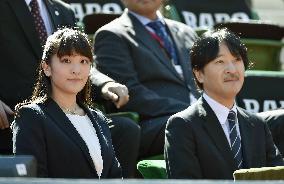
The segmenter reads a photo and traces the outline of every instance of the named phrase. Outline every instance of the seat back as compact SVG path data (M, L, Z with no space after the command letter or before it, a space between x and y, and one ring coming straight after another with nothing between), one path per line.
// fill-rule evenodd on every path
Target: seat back
M143 160L138 162L137 167L138 170L142 175L145 179L166 179L167 177L166 169L166 165L165 160Z
M279 25L271 24L259 21L252 21L248 22L230 22L218 24L213 27L218 28L223 28L225 27L237 34L241 37L242 41L248 49L248 56L250 61L254 63L251 69L256 70L268 70L277 71L281 70L280 55L281 49L284 45L284 44L281 40L284 35L284 27Z
M239 106L251 112L261 112L275 109L280 108L284 108L284 72L268 71L256 71L250 70L252 71L246 71L245 81L243 86L241 90L236 99Z
M0 177L36 177L37 173L37 166L36 159L32 156L28 155L24 155L22 156L0 156Z
M115 14L97 13L92 13L94 14L86 15L83 19L84 29L86 34L93 34L101 27L115 19L119 17L121 15L119 14Z

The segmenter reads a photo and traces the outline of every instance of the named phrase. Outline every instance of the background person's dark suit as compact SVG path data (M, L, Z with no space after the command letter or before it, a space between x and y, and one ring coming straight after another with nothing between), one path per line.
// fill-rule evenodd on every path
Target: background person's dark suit
M42 177L63 178L98 178L98 176L87 146L77 131L68 118L56 103L51 99L50 99L43 103L30 105L21 109L19 115L15 120L13 127L13 133L14 153L21 155L33 155L36 157L38 166L38 176ZM99 140L101 148L101 153L103 161L103 169L101 178L121 178L121 170L113 150L110 132L107 124L107 120L100 112L89 109L83 105L80 105L85 111L92 122Z
M262 117L269 127L274 141L282 155L284 155L284 109L277 109L279 110L274 110L258 113L259 116Z
M140 21L129 12L125 10L121 17L104 26L96 32L94 39L94 46L97 64L97 68L102 72L108 75L112 78L128 87L130 98L128 103L121 109L127 111L134 111L139 113L142 120L141 124L142 128L142 141L141 150L147 151L150 145L142 145L145 143L151 143L155 138L158 142L157 146L151 146L157 148L158 151L163 149L160 141L164 142L164 127L169 116L177 112L186 108L190 103L189 93L192 92L196 95L196 91L191 89L193 85L193 80L190 68L189 49L197 36L190 28L183 24L171 20L165 19L168 31L171 35L176 46L180 64L182 68L184 80L181 78L171 63L171 61L167 56L156 40L153 39L149 32Z
M42 51L40 43L30 11L25 1L23 0L0 0L0 52L1 56L0 61L0 99L12 109L17 103L21 102L31 96L32 92L32 88L34 84L38 65L41 59ZM73 26L75 23L75 18L71 9L63 2L55 0L44 0L45 3L50 16L51 24L52 22L53 31L62 26ZM12 149L11 138L11 133L9 129L0 130L0 153L10 153Z
M233 179L233 172L238 169L234 161L230 147L223 130L215 114L206 101L202 97L195 104L185 110L174 115L169 120L166 129L165 154L167 169L167 171L169 178L183 178L206 179ZM237 109L238 113L238 119L240 130L243 154L244 164L245 168L283 165L283 161L282 158L273 142L269 129L262 119L255 116L238 107Z

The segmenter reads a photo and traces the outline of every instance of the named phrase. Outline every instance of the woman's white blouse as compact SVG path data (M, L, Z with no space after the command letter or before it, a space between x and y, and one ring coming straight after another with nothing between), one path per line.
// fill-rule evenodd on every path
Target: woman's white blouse
M101 146L95 129L91 121L87 115L83 116L78 115L66 114L66 115L69 119L73 125L88 147L89 153L92 159L96 169L96 171L99 177L101 176L103 168L103 160L101 154Z

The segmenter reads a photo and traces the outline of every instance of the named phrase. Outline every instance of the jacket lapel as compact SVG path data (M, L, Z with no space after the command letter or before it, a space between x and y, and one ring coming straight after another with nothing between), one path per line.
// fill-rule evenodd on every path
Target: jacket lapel
M249 168L251 167L252 155L252 149L251 149L253 146L253 129L254 125L252 121L249 120L249 118L242 109L238 108L238 119L240 131L241 137L242 148L243 154L243 158L247 168Z
M52 29L53 31L57 29L59 26L60 28L60 21L59 17L61 16L57 6L56 6L52 0L44 0L44 2L47 8L48 12L49 13L52 24Z
M94 171L96 170L94 164L90 155L89 152L88 148L86 144L68 118L65 114L56 103L56 102L51 99L48 99L45 103L44 111L48 114L50 118L52 118L54 123L56 123L58 127L60 127L63 132L79 147L82 151L85 157L90 165ZM95 172L94 172L95 174L97 173Z
M237 166L234 161L230 146L226 138L226 136L221 126L217 117L214 112L208 104L202 97L198 101L199 113L200 117L204 120L203 125L208 134L211 138L220 152L223 157L231 167L233 171L237 169Z
M151 36L148 31L140 21L130 13L126 10L125 10L123 14L120 18L122 19L121 22L128 28L127 32L133 37L138 39L139 41L140 42L157 56L162 64L164 64L167 69L171 71L179 80L181 82L183 82L179 75L176 71L172 63L160 47L160 46Z
M41 52L42 54L40 42L38 37L34 35L37 35L36 31L34 28L35 26L31 15L29 9L26 4L24 0L8 0L7 2L9 3L11 8L14 12L18 20L18 21L22 28L25 35L33 50L35 54L38 58L41 58ZM22 7L27 7L23 9Z
M179 29L183 29L170 21L171 20L165 19L165 21L167 25L167 27L171 34L171 36L173 40L176 47L176 51L178 55L179 63L181 66L183 72L184 80L186 84L189 84L188 87L195 97L200 97L200 93L197 90L195 86L194 78L193 76L189 54L190 50L184 46L188 38L184 38L188 35L183 34L185 35L180 36L179 33L185 32L184 31Z
M96 133L98 137L101 148L101 155L104 162L103 163L103 167L102 176L100 177L106 176L107 173L103 172L106 171L106 161L108 158L106 154L108 151L107 152L107 147L105 143L109 144L108 143L108 142L101 127L97 122L98 121L100 121L97 115L93 114L85 105L81 104L80 105L84 110L87 114L91 121L96 131Z

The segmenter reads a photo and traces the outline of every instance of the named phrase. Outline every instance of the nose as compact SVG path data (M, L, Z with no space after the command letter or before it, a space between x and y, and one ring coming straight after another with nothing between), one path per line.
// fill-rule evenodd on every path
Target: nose
M80 64L74 63L72 66L72 71L71 69L72 73L72 74L79 75L81 71L81 67Z
M237 68L234 62L232 61L227 63L226 72L229 73L235 73L237 70Z

